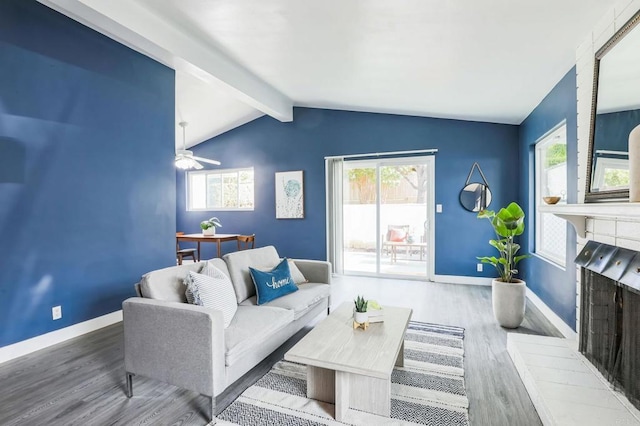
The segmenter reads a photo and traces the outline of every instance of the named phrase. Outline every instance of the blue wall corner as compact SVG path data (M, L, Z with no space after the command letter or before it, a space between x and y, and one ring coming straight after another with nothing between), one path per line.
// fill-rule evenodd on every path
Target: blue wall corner
M487 242L492 236L491 227L460 206L458 198L473 162L479 162L490 184L493 195L492 209L505 205L518 197L518 170L513 165L518 160L518 126L394 115L301 108L294 108L295 121L282 123L265 116L194 147L196 154L222 161L222 168L255 167L255 210L251 212L186 212L185 172L177 172L177 230L189 233L199 232L198 222L214 215L220 218L224 226L222 232L255 233L258 246L274 245L282 256L318 259L326 259L325 228L325 190L324 157L329 156L391 151L437 148L435 171L436 178L435 201L445 207L443 213L435 215L436 254L436 274L492 277L495 271L476 272L476 257L490 253L492 249ZM290 170L304 170L305 218L301 220L275 220L274 172ZM204 259L215 256L213 245L203 245ZM224 243L223 251L234 250L234 243Z
M175 263L175 173L172 162L174 151L174 71L107 38L33 0L4 0L0 7L0 180L0 347L118 310L124 298L134 295L133 285L144 272ZM51 307L62 305L63 319L53 322Z
M566 119L567 137L567 202L572 203L577 202L577 136L577 115L576 72L575 67L564 76L544 99L521 124L519 133L520 145L520 199L526 214L526 230L520 244L530 253L534 251L535 231L535 195L534 148L537 141L561 122ZM566 268L561 268L534 256L521 263L521 276L526 280L528 287L564 321L575 330L576 312L576 274L573 262L576 256L576 236L574 228L567 223L567 243Z

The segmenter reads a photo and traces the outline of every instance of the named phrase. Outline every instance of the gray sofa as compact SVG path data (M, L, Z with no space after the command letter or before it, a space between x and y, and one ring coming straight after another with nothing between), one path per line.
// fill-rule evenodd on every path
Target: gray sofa
M132 396L133 376L138 375L158 380L211 397L211 417L215 416L215 397L276 349L307 324L328 313L331 276L330 263L322 261L295 260L295 264L309 282L298 286L299 290L263 305L256 305L255 289L248 270L249 266L259 269L271 268L281 260L274 246L230 253L219 259L211 259L215 266L229 276L235 291L238 309L229 327L223 328L223 312L186 303L184 279L189 271L200 271L204 262L171 267L146 273L135 287L139 296L123 301L124 355L128 397Z

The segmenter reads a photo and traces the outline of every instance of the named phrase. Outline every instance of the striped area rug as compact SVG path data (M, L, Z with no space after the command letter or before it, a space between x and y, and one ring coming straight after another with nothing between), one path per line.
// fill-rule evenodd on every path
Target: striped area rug
M391 419L350 409L343 424L334 420L334 405L306 398L306 366L284 361L278 362L271 371L261 378L218 416L215 425L261 426L274 425L290 426L341 425L469 425L468 406L464 383L464 351L463 346L464 328L416 322L410 322L405 338L405 367L396 367L392 374L392 384Z

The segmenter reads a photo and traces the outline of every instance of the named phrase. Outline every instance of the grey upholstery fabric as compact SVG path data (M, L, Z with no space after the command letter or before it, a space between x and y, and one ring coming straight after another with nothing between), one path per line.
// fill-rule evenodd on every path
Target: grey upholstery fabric
M307 280L311 283L320 283L331 284L331 263L326 261L310 260L294 259L295 264Z
M222 259L218 258L214 258L207 261L224 273L227 277L231 278L230 275L226 262Z
M256 294L254 285L249 272L249 266L261 270L269 270L276 266L280 261L275 247L271 246L229 253L223 256L223 258L227 265L231 280L234 286L238 304Z
M330 297L330 285L326 284L312 283L298 284L298 291L279 298L260 306L277 307L294 311L294 320L298 319L307 312L308 309L322 299ZM253 296L241 303L241 306L257 306L256 301L256 296Z
M202 269L204 262L185 264L152 271L142 276L140 283L140 289L143 296L147 298L169 301L180 302L187 302L184 294L186 288L183 281L189 271L199 272Z
M231 365L244 356L247 352L254 351L272 338L272 335L293 321L293 311L275 307L257 306L244 306L240 305L230 325L224 331L226 346L226 350L225 359L226 365Z
M258 346L254 347L251 351L247 351L242 358L238 359L234 364L226 367L227 379L228 384L233 383L270 354L305 326L313 325L318 321L327 316L327 299L323 299L303 316L298 320L291 322L275 333L271 335L269 340L263 342Z
M123 301L124 345L125 371L165 382L209 396L215 396L222 392L226 386L224 363L224 334L222 313L205 307L176 302L171 302L141 298L131 298Z
M299 330L327 313L328 297L320 297L325 291L318 283L330 283L331 271L329 262L296 260L299 270L314 284L303 288L298 298L279 301L285 309L272 306L247 306L251 301L241 304L229 328L224 329L222 312L200 306L178 303L186 301L183 281L189 270L200 271L204 263L187 264L150 272L143 277L137 288L144 297L127 299L123 304L125 339L125 370L130 373L162 381L209 396L215 397L286 341ZM228 254L222 259L212 259L211 263L231 278L239 303L256 294L247 267L253 266L259 269L272 269L280 260L274 246ZM302 310L303 304L312 303Z

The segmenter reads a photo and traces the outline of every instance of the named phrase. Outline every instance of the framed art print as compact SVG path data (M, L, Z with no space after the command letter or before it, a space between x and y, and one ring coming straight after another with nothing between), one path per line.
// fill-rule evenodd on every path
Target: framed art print
M300 219L304 218L304 199L303 170L298 171L280 172L275 172L275 192L276 214L276 219Z

